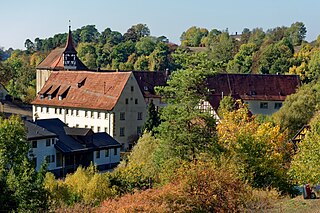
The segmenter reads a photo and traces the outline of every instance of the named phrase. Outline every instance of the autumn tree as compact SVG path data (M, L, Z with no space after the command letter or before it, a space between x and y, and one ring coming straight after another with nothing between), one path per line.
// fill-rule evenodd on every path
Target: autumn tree
M230 112L226 111L223 113L223 117L217 126L219 140L219 144L224 148L226 158L222 158L234 164L236 169L242 178L253 186L258 187L267 187L271 186L279 188L281 190L288 190L288 185L285 164L289 161L290 151L290 147L287 141L287 137L286 133L280 131L280 126L274 125L270 122L260 123L255 120L255 117L251 117L247 107L238 102L238 108Z
M209 32L208 31L207 29L203 28L199 28L195 26L192 27L190 27L187 31L183 32L180 38L182 47L183 46L198 47L199 47L203 38L207 36Z
M319 183L320 175L319 171L320 167L319 168L320 146L320 115L318 111L314 116L310 122L310 128L311 126L310 132L307 133L304 139L297 144L297 152L293 158L289 172L291 176L295 183L302 185L308 183L315 185Z

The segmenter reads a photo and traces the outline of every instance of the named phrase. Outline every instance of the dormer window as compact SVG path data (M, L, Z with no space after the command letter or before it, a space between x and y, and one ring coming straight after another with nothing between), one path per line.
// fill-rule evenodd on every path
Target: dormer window
M52 95L50 95L52 94L48 95L48 99L51 100L52 99Z
M148 87L146 86L144 86L144 91L148 91Z
M62 100L63 99L62 95L59 95L58 98L58 100Z
M42 94L40 94L40 98L41 100L44 99L44 95Z

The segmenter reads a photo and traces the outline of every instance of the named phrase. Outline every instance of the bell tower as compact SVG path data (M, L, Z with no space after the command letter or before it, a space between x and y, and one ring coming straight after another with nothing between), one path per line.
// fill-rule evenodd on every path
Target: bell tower
M67 41L64 52L63 53L63 61L64 69L67 70L76 70L77 68L77 53L74 47L72 38L72 34L71 30L70 21L69 22L69 31Z

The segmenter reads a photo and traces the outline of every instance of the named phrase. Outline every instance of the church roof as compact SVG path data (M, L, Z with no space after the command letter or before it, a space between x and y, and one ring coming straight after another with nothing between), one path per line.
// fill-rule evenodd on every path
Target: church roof
M223 96L231 95L235 99L249 100L272 101L284 101L287 96L293 94L300 85L300 81L299 76L295 75L282 75L248 74L217 74L207 79L207 86L211 93L209 97L209 101L213 108L217 109L221 100Z
M112 110L116 104L131 74L130 72L103 72L81 71L53 71L46 83L32 103L35 105L44 105L62 107L108 110ZM52 91L52 87L59 89L53 93L49 100L48 92Z
M64 53L73 53L77 54L73 43L71 30L69 29L68 37L67 39L66 46L63 48L56 48L50 52L48 56L37 66L37 69L41 69L58 70L64 70ZM76 70L86 70L88 69L76 55Z

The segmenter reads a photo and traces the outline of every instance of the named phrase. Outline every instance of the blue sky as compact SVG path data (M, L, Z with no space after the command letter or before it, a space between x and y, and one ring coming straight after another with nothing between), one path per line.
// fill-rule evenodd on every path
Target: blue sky
M230 33L241 32L245 27L251 29L257 27L261 27L265 30L279 26L288 26L297 21L301 21L307 26L307 41L315 40L320 33L320 0L239 0L235 1L231 0L157 0L159 1L150 0L55 0L47 1L41 0L11 0L0 2L0 24L1 28L0 37L0 46L6 49L10 47L22 49L27 38L33 41L36 37L43 38L50 37L57 33L67 32L69 18L73 29L79 28L89 24L94 24L100 32L109 27L113 30L123 33L133 25L140 23L146 24L151 31L151 35L158 36L164 35L168 37L171 42L180 43L179 38L182 32L193 26L203 27L210 30L214 28L222 30L228 28Z

